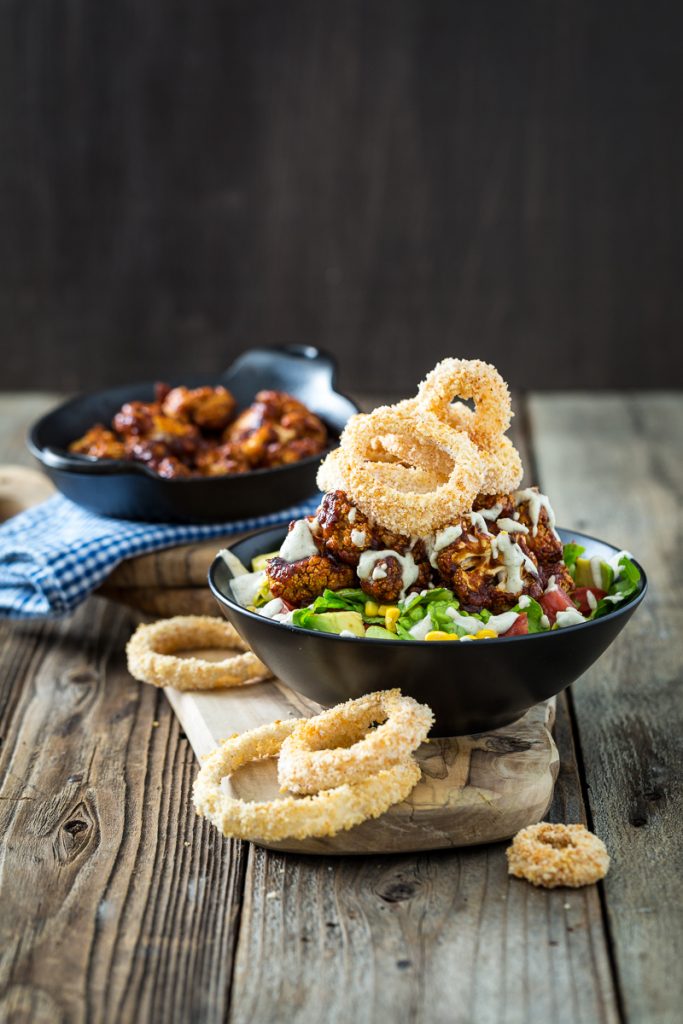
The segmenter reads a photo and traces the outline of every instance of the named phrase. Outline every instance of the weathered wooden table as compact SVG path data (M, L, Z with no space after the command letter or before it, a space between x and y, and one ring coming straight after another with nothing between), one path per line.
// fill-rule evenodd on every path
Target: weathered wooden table
M545 394L517 402L516 439L524 443L528 476L550 493L561 524L595 534L636 553L650 574L651 594L619 640L560 702L556 735L563 763L550 816L557 821L587 821L604 839L614 860L604 885L583 890L542 891L507 876L503 845L426 855L333 859L277 855L221 837L193 813L189 797L196 761L162 693L134 682L125 670L124 644L136 621L133 613L98 597L64 622L2 624L0 687L0 1020L31 1021L355 1022L515 1022L680 1021L683 1010L683 834L681 647L683 608L680 512L683 501L683 403L677 394ZM27 423L53 402L51 395L0 397L0 461L27 462L22 437Z

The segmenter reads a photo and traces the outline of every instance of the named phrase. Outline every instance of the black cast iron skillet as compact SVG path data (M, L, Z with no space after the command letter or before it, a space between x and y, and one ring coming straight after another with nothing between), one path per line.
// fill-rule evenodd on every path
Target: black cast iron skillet
M639 592L608 615L584 624L544 633L463 643L418 642L346 638L278 623L243 608L232 599L230 585L232 574L219 554L209 570L209 585L223 612L262 661L288 686L327 707L377 690L399 687L404 693L430 705L435 715L434 736L453 736L494 730L519 718L534 705L556 695L582 675L616 638L644 597L648 585L643 569ZM249 568L252 557L278 549L287 531L280 527L263 530L230 546L230 550ZM611 557L619 550L606 543L573 531L559 530L563 543L575 542L585 547L587 556Z
M68 445L97 422L108 424L124 402L135 400L150 401L155 397L153 381L80 396L64 403L37 421L30 430L27 445L58 489L70 499L92 511L117 518L163 522L223 522L272 513L299 502L316 492L315 477L322 456L316 455L287 466L219 477L179 479L164 479L140 462L100 459L68 453ZM215 377L195 376L178 382L190 387L224 385L234 394L240 410L250 405L259 389L284 390L301 400L327 424L333 448L348 418L359 410L354 403L335 389L336 367L332 357L311 346L291 346L276 348L258 348L247 351L223 374Z

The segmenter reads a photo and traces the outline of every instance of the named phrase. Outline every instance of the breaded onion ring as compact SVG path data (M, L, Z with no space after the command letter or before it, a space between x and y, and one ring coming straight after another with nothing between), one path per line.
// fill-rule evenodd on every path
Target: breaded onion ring
M480 360L468 360L448 358L441 361L426 377L419 386L417 401L422 414L433 414L439 422L448 424L458 431L464 430L482 446L495 443L509 428L512 415L510 395L507 385L495 367ZM462 403L452 403L455 398L475 400L474 412ZM420 423L424 430L427 426L427 420L421 418Z
M161 687L171 686L181 690L203 690L233 687L268 678L273 674L251 651L249 647L229 622L210 616L177 616L148 624L140 624L127 644L126 651L129 672L137 680ZM214 648L246 652L215 662L196 657L182 658L174 656L177 651L187 651L201 648Z
M395 689L373 693L330 709L308 720L301 720L283 744L278 764L278 778L282 789L301 794L307 794L349 783L358 783L371 774L405 761L426 738L434 720L431 709ZM377 728L368 731L373 722L382 722Z
M194 806L200 815L207 818L226 836L248 840L269 842L290 838L301 839L334 835L340 831L349 829L368 819L378 817L394 804L404 800L417 783L421 774L419 766L412 758L373 775L353 785L345 784L333 789L300 799L293 797L263 802L246 802L230 796L221 786L222 779L251 761L277 755L283 743L301 720L277 722L254 729L226 741L205 760L193 787Z
M564 886L575 888L594 883L603 878L608 871L610 859L603 842L581 824L562 825L543 822L523 829L516 834L507 852L509 874L525 879L534 885L549 888Z
M394 406L381 406L368 414L358 414L350 419L341 437L340 447L335 454L332 473L327 471L324 463L318 477L318 485L327 488L332 481L349 495L360 510L393 532L426 536L471 507L475 497L481 490L483 467L477 448L466 434L449 428L441 441L437 442L432 465L410 467L395 462L379 463L376 440L384 435L407 436L412 458L416 455L415 440L420 444L423 453L429 452L429 446L424 444L419 425L410 419L415 410L415 401L410 400ZM451 470L444 482L438 478L439 466L443 464L444 453L451 459ZM435 475L435 486L426 487L425 471Z

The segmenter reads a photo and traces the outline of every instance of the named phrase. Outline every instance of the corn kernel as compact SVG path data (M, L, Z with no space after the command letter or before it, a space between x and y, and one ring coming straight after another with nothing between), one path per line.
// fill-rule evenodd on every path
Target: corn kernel
M386 615L387 611L397 606L392 605L380 604L378 608L378 615Z
M366 601L364 609L364 613L366 617L377 617L380 613L379 607L376 602L370 601Z
M400 611L398 607L390 606L386 608L385 617L385 623L386 629L392 632L397 632L396 624L400 615Z
M479 639L497 638L497 634L494 630L490 629L483 628L476 633L476 638Z
M457 641L459 638L457 634L451 634L444 631L434 630L427 633L425 637L425 641Z

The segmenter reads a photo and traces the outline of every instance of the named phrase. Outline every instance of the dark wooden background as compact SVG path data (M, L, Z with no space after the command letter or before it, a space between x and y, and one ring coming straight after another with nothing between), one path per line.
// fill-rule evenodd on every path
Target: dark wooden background
M480 355L495 361L516 387L666 386L683 383L683 257L682 8L679 3L580 0L530 3L405 0L327 2L287 0L108 0L2 0L0 18L0 386L68 389L222 368L242 349L256 342L295 341L320 344L338 354L345 388L404 391L442 354Z

